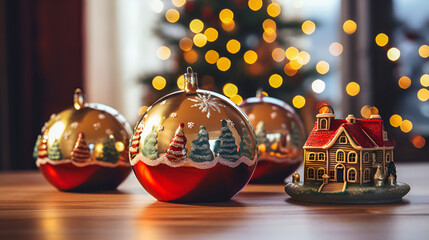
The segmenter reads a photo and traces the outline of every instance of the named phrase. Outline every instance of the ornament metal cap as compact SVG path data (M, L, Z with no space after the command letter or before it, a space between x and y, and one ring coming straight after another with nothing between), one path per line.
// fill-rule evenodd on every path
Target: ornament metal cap
M198 82L197 73L194 73L191 67L188 67L187 69L187 73L184 74L185 86L185 92L188 93L195 93L198 88Z
M73 98L74 100L74 108L77 110L79 110L84 107L86 100L82 90L79 88L77 88L74 92Z

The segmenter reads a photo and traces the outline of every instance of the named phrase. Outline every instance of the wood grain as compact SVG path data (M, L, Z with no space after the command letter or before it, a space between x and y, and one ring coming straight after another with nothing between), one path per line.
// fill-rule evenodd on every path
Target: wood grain
M91 194L87 193L67 193L59 192L48 184L39 172L0 173L0 239L152 239L308 239L427 239L429 235L429 192L428 181L429 164L398 164L398 179L411 185L412 190L400 203L384 205L324 205L304 204L292 201L283 191L283 185L249 185L229 202L210 204L178 204L159 202L146 193L132 175L120 186L118 191Z

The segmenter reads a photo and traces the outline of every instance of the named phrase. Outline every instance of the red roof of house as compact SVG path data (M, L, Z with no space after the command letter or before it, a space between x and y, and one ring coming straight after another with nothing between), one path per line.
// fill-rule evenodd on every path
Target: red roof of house
M304 143L304 147L322 147L329 144L333 139L337 133L340 127L345 127L344 128L358 146L365 148L371 148L387 146L394 146L390 141L383 141L383 119L356 119L356 123L350 123L345 120L347 119L331 119L330 130L317 130L317 121L305 144Z

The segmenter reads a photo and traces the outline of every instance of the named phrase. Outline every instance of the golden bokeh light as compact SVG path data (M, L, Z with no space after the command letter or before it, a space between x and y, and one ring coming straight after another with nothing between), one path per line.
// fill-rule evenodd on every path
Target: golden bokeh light
M294 107L298 108L299 109L305 106L306 101L304 97L300 95L298 95L294 97L292 101Z
M400 50L397 48L394 47L390 48L387 52L387 56L389 60L393 61L397 61L399 59L400 55Z
M419 49L418 51L420 56L423 58L428 58L429 56L429 46L427 45L422 45Z
M417 93L417 96L420 101L427 101L429 98L429 90L425 88L421 88Z
M409 88L411 84L411 80L410 78L406 76L402 76L398 81L398 84L400 88L405 89Z
M243 98L239 95L237 94L235 95L230 98L234 103L238 105L242 103L243 102Z
M263 5L263 1L261 0L249 0L248 3L249 8L254 11L259 11L257 10L261 9L262 5Z
M345 21L343 25L343 29L345 33L350 35L351 34L355 33L355 32L357 28L357 24L352 20L349 20Z
M396 114L395 114L391 116L389 121L390 121L391 126L395 127L399 127L401 125L402 121L402 117L400 115Z
M400 125L400 128L402 132L407 133L411 131L413 127L413 126L412 122L408 120L404 120Z
M169 9L165 14L165 16L168 22L173 23L177 22L178 21L180 17L180 13L175 9Z
M329 51L333 56L337 56L341 55L341 54L343 51L343 45L337 42L332 43L329 47Z
M274 88L279 88L283 83L283 79L280 75L276 74L274 74L270 76L269 81L269 85Z
M230 68L231 64L231 62L228 58L224 57L220 57L222 58L219 58L216 64L219 70L222 71L226 71Z
M324 81L320 79L317 79L313 81L311 87L313 91L313 92L318 93L318 94L323 92L325 89L326 85Z
M264 31L263 36L264 41L268 43L271 43L275 41L277 37L277 36L276 32L272 31Z
M292 68L290 64L291 63L287 63L284 68L284 71L286 75L291 77L293 76L297 73L297 69Z
M283 49L279 48L275 48L272 52L272 57L274 61L278 62L282 62L285 58L285 51Z
M190 30L194 33L200 33L204 28L204 24L201 20L197 19L193 19L190 23L189 26Z
M191 39L187 38L182 38L179 43L179 47L184 51L187 51L191 50L193 45L193 41Z
M234 13L229 9L223 9L219 14L219 18L222 22L227 24L232 22L234 17Z
M218 37L218 31L214 28L207 28L204 33L204 34L209 42L214 42Z
M356 96L360 91L360 87L358 83L355 82L351 82L347 84L346 89L347 94L351 96Z
M219 53L214 50L210 50L205 54L205 58L207 62L211 64L215 64L218 61L219 57Z
M115 147L118 152L120 152L124 151L125 147L125 146L122 142L118 141L115 143Z
M189 63L190 64L191 64L195 63L198 59L198 53L194 50L192 49L186 52L184 52L184 57L185 61Z
M388 41L389 41L389 37L385 34L384 33L380 33L376 36L375 40L376 44L381 47L385 47L383 46L387 45Z
M301 63L298 59L294 59L289 62L291 68L297 70L299 70L302 66L302 61Z
M267 19L263 22L262 26L265 32L266 31L270 31L275 32L276 30L276 23L271 19Z
M310 20L307 20L303 22L301 27L303 32L308 35L312 34L315 31L316 27L315 23L314 22Z
M418 136L413 136L411 139L411 141L414 146L415 147L419 149L424 147L426 142L425 138L422 137L422 136L416 135Z
M429 87L429 74L423 74L420 78L420 82L423 87Z
M162 46L158 48L157 53L156 53L158 57L162 60L167 60L171 55L171 51L168 47L164 46Z
M285 54L287 59L291 60L296 59L299 53L299 50L296 48L294 47L290 47L286 49Z
M267 8L267 12L269 16L274 17L272 18L279 16L281 12L281 8L279 4L275 3L270 3Z
M232 39L227 42L226 47L228 51L229 52L233 54L237 53L240 50L241 46L240 42L235 39Z
M330 67L328 63L325 61L319 61L316 65L316 69L318 73L324 75L322 74L326 74L329 71Z
M234 84L230 83L228 83L224 85L223 90L224 95L228 97L232 97L236 95L237 95L238 91L238 87Z
M301 51L301 53L300 51L297 58L301 60L303 65L308 64L311 58L311 57L309 53L305 51Z
M253 64L257 61L258 57L258 56L256 52L252 50L249 50L245 52L244 57L244 61L248 64Z
M153 78L152 83L153 88L157 90L162 90L166 85L166 79L164 77L160 76L157 76Z
M361 112L362 117L366 118L370 118L371 114L371 107L368 105L366 105L362 107L360 112Z
M173 5L177 7L182 7L186 2L186 0L172 0Z
M178 77L177 81L177 85L179 89L184 90L185 86L185 81L184 83L185 79L184 81L184 76L182 73L182 75Z
M206 45L207 41L207 39L205 35L201 33L199 33L194 36L193 41L194 45L198 47L202 47Z
M235 22L233 21L229 22L231 23L223 23L222 21L222 27L225 31L229 32L233 30L234 30L235 26Z

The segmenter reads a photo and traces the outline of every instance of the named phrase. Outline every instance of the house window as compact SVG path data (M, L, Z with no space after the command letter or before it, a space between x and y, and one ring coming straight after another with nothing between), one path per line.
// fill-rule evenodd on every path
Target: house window
M363 177L363 181L365 182L369 182L370 180L370 170L371 169L367 168L365 170L364 168Z
M317 174L317 179L322 180L323 178L324 173L325 175L325 169L323 168L319 168Z
M356 170L354 168L350 168L348 171L347 177L347 181L350 182L356 182Z
M392 154L388 153L386 155L386 162L391 162L391 155Z
M329 171L329 175L331 179L334 179L335 177L335 171Z
M356 163L357 161L357 156L356 152L349 152L348 155L348 162L351 163Z
M363 161L364 163L368 163L369 161L369 153L367 152L365 152L363 156Z
M309 179L314 179L315 177L315 169L313 168L308 168L307 173L308 180Z
M308 157L309 161L315 161L315 153L309 153L309 159Z
M343 150L337 150L336 155L336 161L339 162L345 162L345 154Z
M320 122L320 129L327 129L327 120L325 119L321 119Z
M325 161L325 154L323 153L318 153L317 158L318 161Z
M347 138L345 136L341 136L339 139L339 143L342 144L347 144Z

